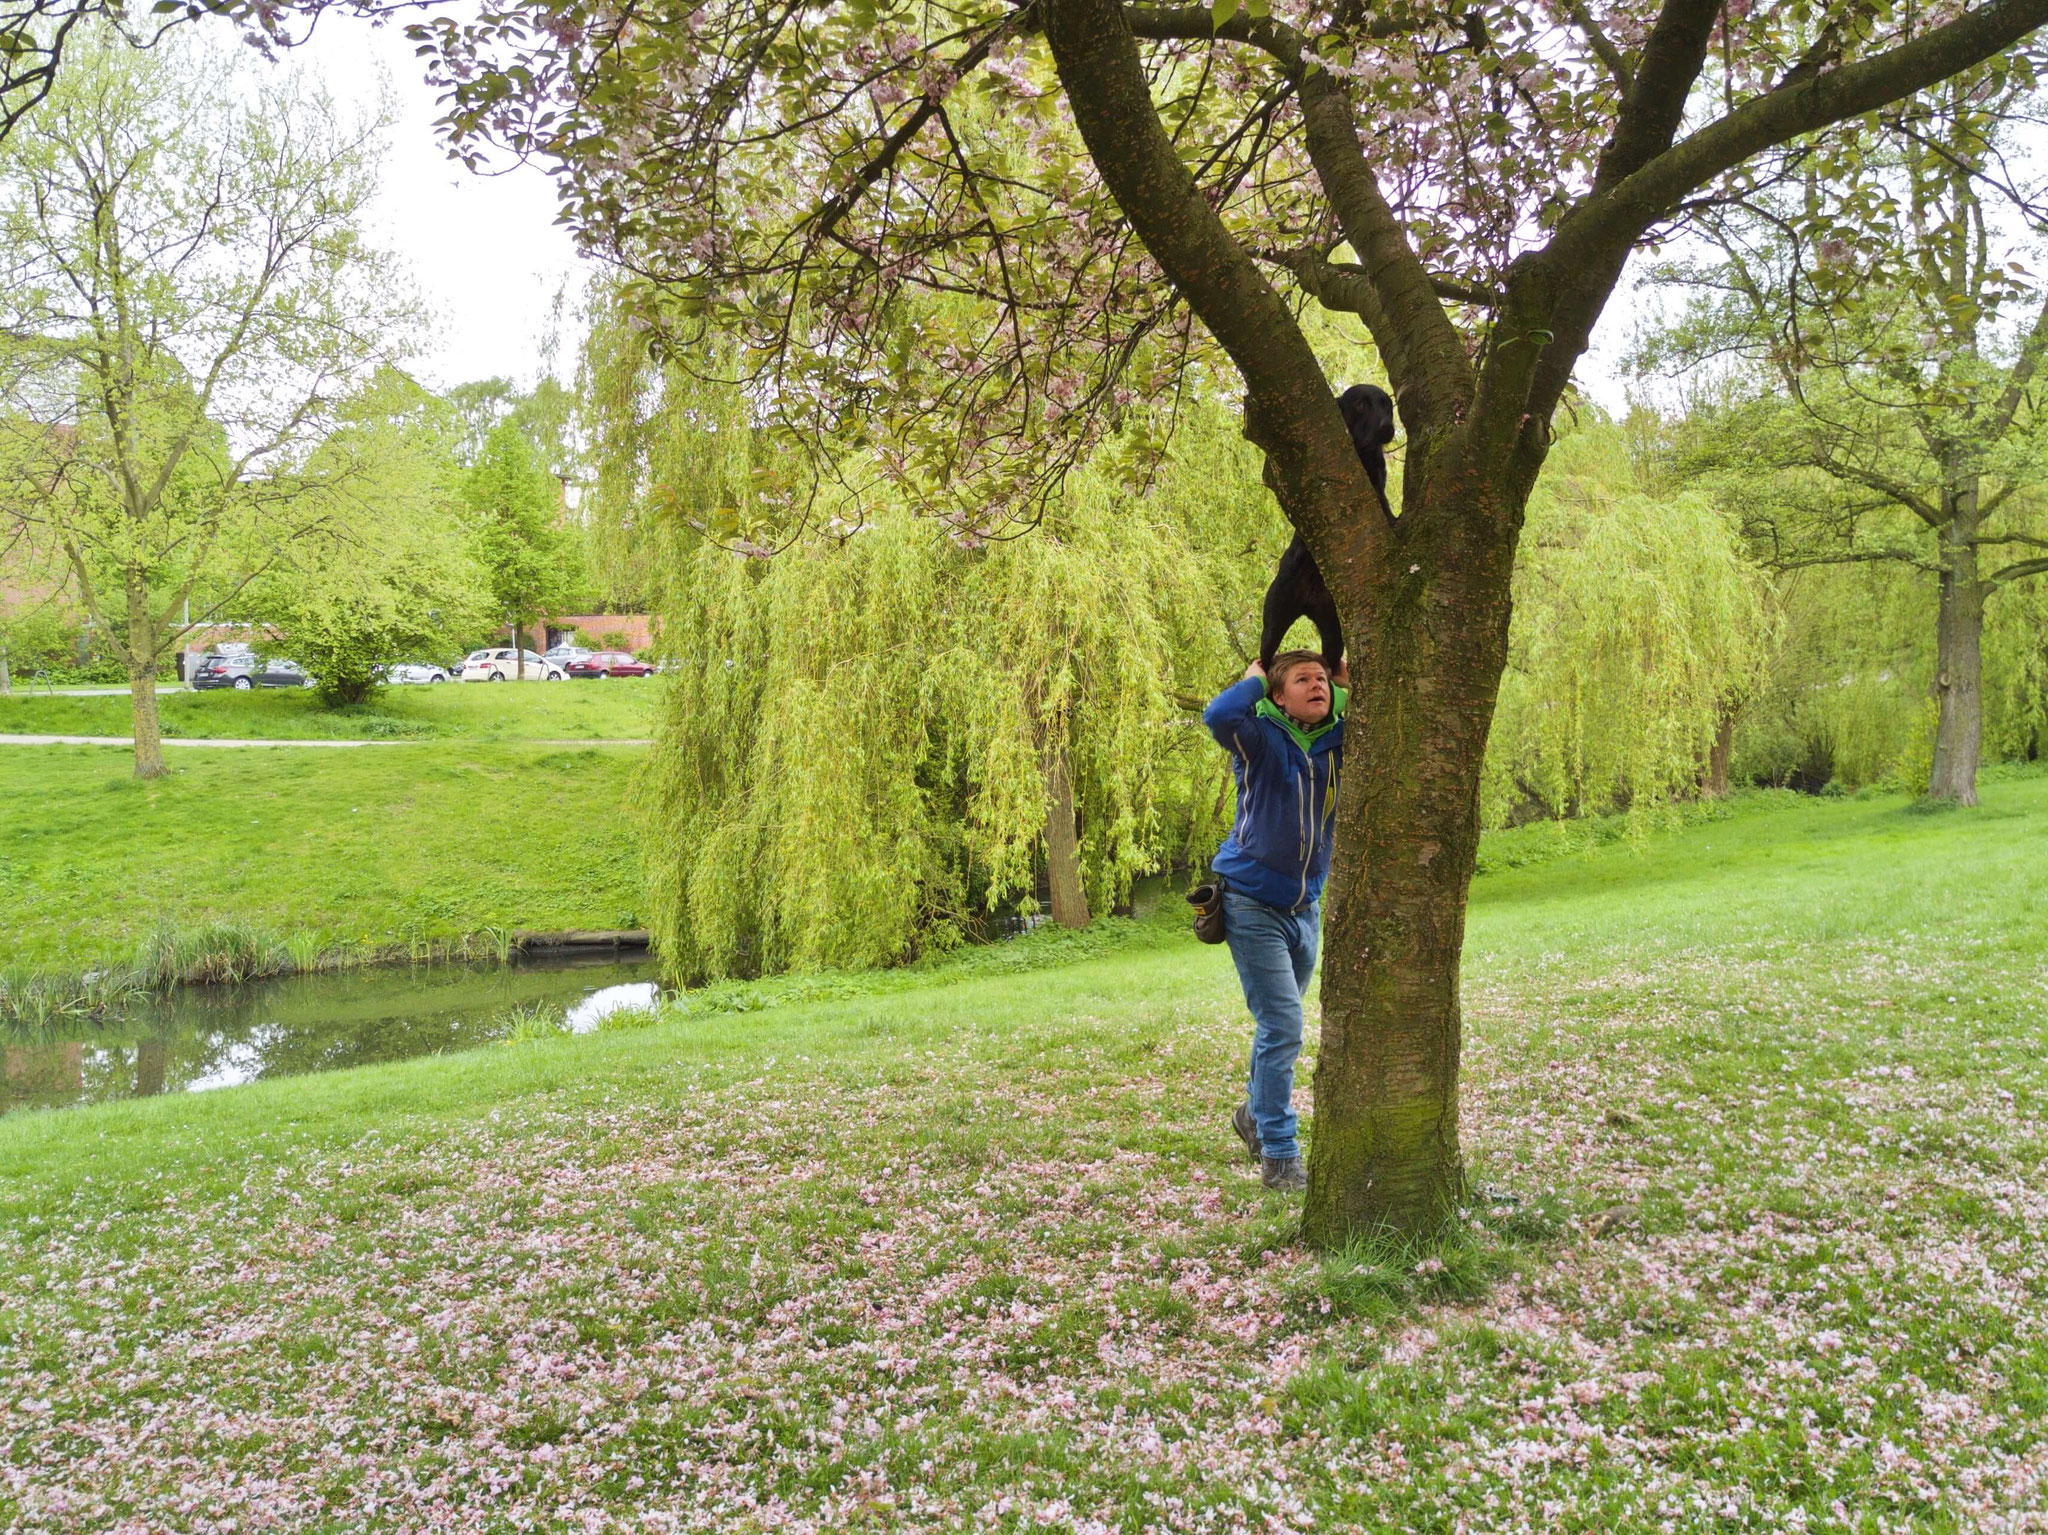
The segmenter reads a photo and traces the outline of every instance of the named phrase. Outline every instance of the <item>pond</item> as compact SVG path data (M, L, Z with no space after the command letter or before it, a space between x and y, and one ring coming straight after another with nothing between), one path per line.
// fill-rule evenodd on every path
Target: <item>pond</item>
M467 1049L501 1040L526 1013L566 1018L571 1031L588 1031L610 1010L652 1003L657 993L655 964L649 955L606 951L594 955L528 961L506 966L421 966L318 973L234 986L186 987L138 1002L116 1018L78 1024L32 1042L0 1039L0 1112L216 1088L261 1080Z

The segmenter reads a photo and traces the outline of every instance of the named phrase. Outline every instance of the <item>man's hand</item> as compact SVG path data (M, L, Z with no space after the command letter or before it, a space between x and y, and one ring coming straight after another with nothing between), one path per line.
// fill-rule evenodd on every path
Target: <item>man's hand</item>
M1337 686L1349 688L1348 655L1340 658L1339 662L1331 680Z
M1255 658L1247 667L1244 673L1244 679L1249 679L1255 676L1263 680L1266 676L1265 667Z

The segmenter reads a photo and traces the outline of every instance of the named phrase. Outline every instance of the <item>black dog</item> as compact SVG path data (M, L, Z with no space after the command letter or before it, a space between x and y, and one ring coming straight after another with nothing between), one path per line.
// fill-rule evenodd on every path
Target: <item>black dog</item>
M1300 617L1308 617L1320 633L1325 665L1334 673L1343 653L1342 632L1333 599L1304 540L1297 534L1282 556L1264 601L1260 662L1269 669L1287 631ZM1394 404L1386 392L1370 384L1354 384L1341 395L1338 402L1355 447L1378 496L1383 511L1391 518L1385 496L1386 468L1383 448L1394 436Z

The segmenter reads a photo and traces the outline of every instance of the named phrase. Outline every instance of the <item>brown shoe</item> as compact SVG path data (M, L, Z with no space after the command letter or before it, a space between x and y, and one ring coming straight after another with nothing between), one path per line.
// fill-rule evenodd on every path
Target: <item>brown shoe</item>
M1233 1129L1246 1148L1252 1162L1260 1161L1261 1147L1256 1126L1246 1103L1239 1103L1232 1112L1231 1123Z
M1269 1190L1290 1193L1303 1192L1307 1184L1304 1160L1299 1156L1283 1159L1261 1158L1261 1183Z

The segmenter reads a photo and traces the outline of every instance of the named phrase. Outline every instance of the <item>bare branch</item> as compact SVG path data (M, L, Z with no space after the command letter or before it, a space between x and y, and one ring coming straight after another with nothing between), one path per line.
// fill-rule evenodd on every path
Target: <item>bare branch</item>
M1996 587L2037 575L2048 574L2048 557L2016 563L2006 567L1986 578L1986 584Z
M1885 476L1845 463L1829 454L1821 454L1815 458L1815 467L1832 476L1878 492L1905 509L1909 510L1929 526L1937 528L1949 521L1938 507L1910 488Z
M1621 52L1599 26L1582 0L1572 0L1567 13L1596 55L1608 69L1625 99L1634 91L1634 76Z
M828 197L806 223L797 227L794 234L810 228L810 245L829 238L862 196L888 173L905 149L942 110L945 91L935 91L922 97L913 112L886 139L873 156L858 170L846 187ZM988 30L950 65L953 84L984 62L997 43L1017 29L1034 8L1028 4Z
M2010 428L2025 397L2026 390L2039 364L2044 347L2048 347L2048 301L2044 301L2022 344L2006 385L1993 412L1993 440L2003 437Z

